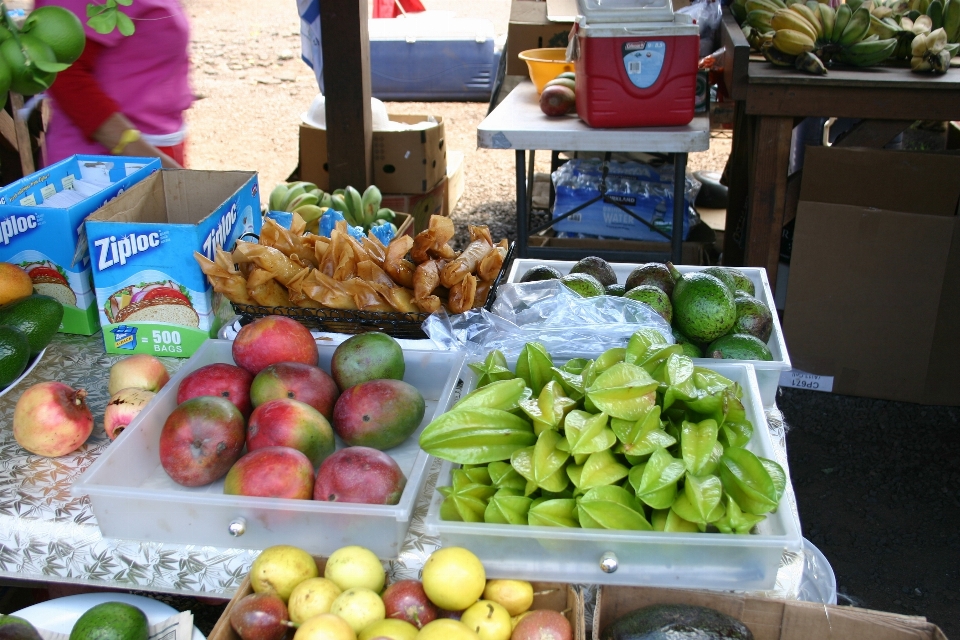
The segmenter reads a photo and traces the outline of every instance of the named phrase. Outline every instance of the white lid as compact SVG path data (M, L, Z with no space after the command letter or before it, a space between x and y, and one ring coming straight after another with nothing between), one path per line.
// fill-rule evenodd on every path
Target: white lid
M640 22L669 22L673 16L672 0L577 0L578 9L588 22L606 23L619 22L635 23Z
M368 22L368 37L370 41L405 41L410 43L429 40L450 40L483 42L494 39L496 35L495 26L491 20L482 18L461 18L453 17L451 12L428 12L409 14L405 17L391 18L371 18Z
M578 22L577 34L580 38L623 37L638 36L642 37L661 36L699 36L699 27L693 22L692 17L686 14L675 14L671 19L661 22L607 23L588 22L587 18L581 17Z

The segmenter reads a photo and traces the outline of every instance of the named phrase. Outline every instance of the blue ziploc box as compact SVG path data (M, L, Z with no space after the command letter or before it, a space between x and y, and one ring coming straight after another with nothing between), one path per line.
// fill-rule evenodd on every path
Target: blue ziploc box
M97 305L107 353L125 354L142 353L188 358L234 314L227 300L213 290L194 257L195 251L213 261L218 247L231 252L237 240L246 234L259 234L262 224L257 176L256 172L232 171L161 170L88 217L84 227L90 251Z
M113 156L75 155L27 176L0 189L0 260L21 266L32 278L35 293L52 296L64 305L64 316L58 331L92 336L99 328L97 305L92 282L89 256L82 232L84 218L161 168L159 159Z

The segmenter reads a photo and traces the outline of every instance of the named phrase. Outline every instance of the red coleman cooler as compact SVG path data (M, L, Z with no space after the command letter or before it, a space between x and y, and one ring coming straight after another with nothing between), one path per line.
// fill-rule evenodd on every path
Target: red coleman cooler
M573 52L576 63L576 103L578 116L591 127L613 128L618 127L679 126L687 124L693 119L699 54L699 29L687 15L673 13L670 0L578 0L581 16L574 28Z

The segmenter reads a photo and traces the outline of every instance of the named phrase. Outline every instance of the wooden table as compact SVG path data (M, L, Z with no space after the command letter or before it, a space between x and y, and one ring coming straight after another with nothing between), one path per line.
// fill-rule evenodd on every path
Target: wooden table
M960 120L960 69L952 68L944 75L912 73L907 66L854 69L832 68L826 76L818 76L772 65L766 61L750 59L749 46L732 15L724 15L721 33L726 50L724 62L724 80L728 92L736 102L733 145L729 170L729 196L723 254L723 264L766 267L771 286L775 286L783 226L795 216L800 184L799 174L787 178L793 127L804 117L840 117L865 119L839 145L881 148L916 120Z
M478 148L516 150L517 210L517 256L567 260L583 258L586 250L528 246L528 235L542 229L528 229L531 210L530 188L533 182L534 155L536 150L672 153L674 157L674 194L673 229L682 228L685 165L688 152L706 150L709 145L709 118L705 115L697 116L687 125L679 127L663 127L604 129L591 128L575 116L549 118L542 113L535 88L531 82L523 81L478 126ZM682 235L674 233L670 253L645 254L620 250L592 250L588 253L613 261L671 260L680 264ZM528 149L530 153L528 162L526 155Z

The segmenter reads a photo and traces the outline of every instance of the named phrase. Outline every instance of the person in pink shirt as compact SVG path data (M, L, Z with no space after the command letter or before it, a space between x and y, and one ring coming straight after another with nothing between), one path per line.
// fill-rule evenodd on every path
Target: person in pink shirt
M132 5L118 7L134 21L136 32L125 37L116 30L106 35L97 33L85 25L87 41L83 54L70 68L60 73L47 93L52 99L51 117L46 137L45 163L49 165L74 154L121 155L160 158L164 167L176 168L184 166L186 131L184 113L191 105L193 97L189 84L189 27L186 15L178 0L134 0ZM36 0L35 6L57 5L71 10L84 22L89 0Z

